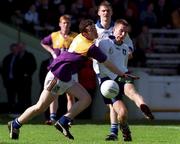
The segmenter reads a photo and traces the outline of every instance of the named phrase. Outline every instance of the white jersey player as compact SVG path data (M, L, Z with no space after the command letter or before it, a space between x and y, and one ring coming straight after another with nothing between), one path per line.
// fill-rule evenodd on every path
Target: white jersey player
M108 37L113 35L113 31L114 23L115 22L111 21L109 28L105 29L101 24L99 19L96 24L95 24L98 35L98 40L100 40ZM128 34L127 34L124 39L123 42L128 46L131 51L135 50L134 49L133 43Z
M98 37L97 42L98 44L98 41L108 37L111 35L113 35L113 31L114 23L111 18L112 18L113 12L111 4L107 1L102 1L104 2L101 2L98 8L98 13L99 19L95 25L98 33ZM117 114L114 110L112 106L113 105L107 104L110 110L110 121L111 125L110 134L106 136L105 140L108 141L114 141L118 139L118 129L119 129L118 125ZM93 66L95 71L98 76L99 74L99 67L96 60L95 62L93 59ZM127 45L133 49L133 45L131 40L129 40L129 42L126 40L125 40ZM99 82L101 83L101 79L98 77ZM127 37L126 39L128 39L128 36L125 37Z
M113 36L113 32L114 22L111 20L108 27L105 26L107 25L102 26L102 24L100 20L99 19L95 25L98 35L98 39L96 41L97 44L100 40L108 38L110 35L110 37ZM133 43L128 34L127 34L124 39L123 41L128 47L131 52L133 52L134 48ZM97 61L93 60L93 66L96 73L97 74L99 75L99 68L97 64ZM106 8L105 6L104 9Z
M119 45L115 43L115 39L107 38L105 39L104 39L100 41L98 46L101 50L102 51L107 55L109 60L112 62L120 69L124 72L128 72L128 68L127 67L128 61L129 49L127 45L123 43ZM109 78L114 80L117 76L117 75L108 70L108 69L101 64L99 64L100 76L100 78L106 77L108 76Z
M110 105L111 105L117 114L118 116L118 121L120 124L120 128L123 134L123 137L124 141L132 141L131 134L129 127L127 123L127 109L122 100L122 97L125 95L130 99L135 102L138 108L142 111L146 118L150 119L150 120L154 119L154 117L151 112L151 111L147 105L144 101L143 98L136 90L133 83L133 77L123 78L125 77L120 77L107 69L99 63L100 77L102 82L109 79L115 80L119 86L120 90L119 94L114 98L112 99L108 99L104 97L103 97L105 104ZM100 40L97 44L101 51L107 55L107 59L110 61L123 72L126 73L128 72L128 68L127 68L129 53L131 53L130 49L123 41L128 31L128 25L127 21L123 19L120 19L115 22L115 24L113 28L113 37L108 38ZM117 135L114 130L113 128L111 132L111 134L105 139L108 140L116 140Z

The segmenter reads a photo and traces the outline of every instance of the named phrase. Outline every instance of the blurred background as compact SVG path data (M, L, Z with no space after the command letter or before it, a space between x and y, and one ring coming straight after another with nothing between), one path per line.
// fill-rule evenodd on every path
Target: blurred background
M111 0L110 2L113 8L113 20L120 18L126 19L130 25L129 35L133 41L135 49L134 54L134 58L129 62L130 70L134 73L140 76L140 80L136 81L135 83L138 90L144 97L149 106L151 107L156 119L163 120L176 120L180 119L180 0ZM91 18L96 22L98 18L97 11L98 5L103 1L99 0L30 0L26 1L22 0L0 0L0 67L5 56L10 52L9 48L12 43L18 43L22 42L26 44L26 49L34 54L37 64L37 68L32 77L32 97L31 95L32 104L36 102L39 96L41 89L39 78L39 70L42 61L49 57L47 53L40 47L40 40L45 36L59 29L58 23L59 21L59 17L64 14L70 14L72 17L72 31L78 32L78 25L81 19L86 18ZM91 119L98 120L103 120L108 119L108 111L100 95L98 89L91 109ZM8 113L7 95L3 84L2 77L0 77L0 113L4 114ZM126 100L127 106L129 110L129 119L142 119L143 117L141 113L134 104ZM60 101L61 113L65 112L64 105L65 100L63 97ZM27 13L36 13L34 18L29 18Z

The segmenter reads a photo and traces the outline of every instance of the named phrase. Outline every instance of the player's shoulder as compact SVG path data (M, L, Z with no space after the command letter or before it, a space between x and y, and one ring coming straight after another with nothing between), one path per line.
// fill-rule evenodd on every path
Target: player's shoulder
M114 43L114 41L115 37L111 35L107 37L100 40L100 42L105 43Z
M98 42L97 46L101 49L105 50L106 48L106 50L110 48L111 46L112 48L114 44L112 39L111 39L107 37L107 38L102 39Z
M82 40L82 38L81 34L77 34L74 38L73 41L79 41L81 38Z
M59 38L60 34L60 31L55 31L50 34L50 35L52 39L56 38L54 39Z
M95 22L95 27L98 29L103 28L101 25L100 21L98 19L96 23Z
M95 40L95 45L99 46L102 45L107 42L107 38L102 38L104 39L98 38Z
M53 36L61 33L60 32L60 31L55 31L50 34Z

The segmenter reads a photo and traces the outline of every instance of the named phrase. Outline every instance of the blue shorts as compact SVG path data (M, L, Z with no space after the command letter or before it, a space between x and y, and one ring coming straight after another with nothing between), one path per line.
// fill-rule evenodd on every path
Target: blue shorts
M124 85L127 83L132 83L135 81L131 78L123 78L118 76L115 80L119 86L119 90L120 89L119 93L115 98L111 99L106 98L103 96L102 95L105 104L112 104L117 101L119 100L123 100L122 99L125 94L124 93ZM101 84L106 80L110 80L110 78L108 77L103 77L105 78L101 78Z

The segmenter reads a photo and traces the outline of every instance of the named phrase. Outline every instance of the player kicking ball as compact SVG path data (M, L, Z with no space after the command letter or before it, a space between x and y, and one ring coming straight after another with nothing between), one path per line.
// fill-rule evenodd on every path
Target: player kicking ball
M99 67L100 73L101 83L109 79L114 80L118 83L120 90L119 94L114 98L112 99L108 99L104 97L103 97L105 104L111 106L115 110L118 115L118 121L120 125L120 129L122 132L124 141L132 141L131 132L128 125L127 120L128 111L123 101L122 100L123 95L127 96L127 97L133 101L134 101L137 106L143 113L147 119L153 120L154 116L152 115L151 111L147 105L144 101L143 97L137 92L133 83L134 79L138 78L133 76L134 75L127 77L129 78L120 77L107 69L103 65L99 63ZM113 30L113 38L112 36L106 39L100 40L97 44L100 49L107 55L109 61L110 61L114 64L125 73L128 73L128 67L127 69L129 55L131 52L127 45L123 43L123 41L128 31L128 23L125 19L120 19L115 22L115 24ZM117 124L114 124L114 128L111 129L111 134L107 136L106 140L108 141L113 140L118 140L117 136L118 134Z
M102 63L113 72L120 76L124 77L128 77L128 75L124 73L108 60L106 55L100 51L100 49L94 44L94 40L98 37L96 29L93 21L88 19L80 21L79 28L80 33L75 37L68 51L65 51L55 58L49 67L49 71L46 77L43 90L37 103L34 105L26 109L25 112L15 119L9 122L8 125L10 137L12 139L18 139L20 131L21 126L34 117L41 113L43 113L56 98L64 93L66 93L78 99L78 101L74 103L70 110L65 114L61 117L59 119L55 124L56 129L66 137L70 139L74 139L73 135L70 132L69 128L70 128L69 124L76 116L90 105L91 101L91 97L85 88L79 83L75 80L74 76L83 66L84 62L89 58L95 58L98 62Z

